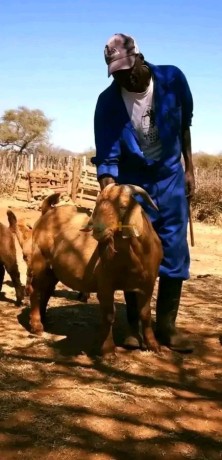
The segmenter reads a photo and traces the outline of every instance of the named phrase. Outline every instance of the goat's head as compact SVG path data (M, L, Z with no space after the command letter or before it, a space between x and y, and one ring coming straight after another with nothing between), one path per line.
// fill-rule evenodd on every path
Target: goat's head
M142 234L143 228L143 222L142 209L140 205L133 197L134 194L140 194L154 209L158 209L147 192L139 186L131 185L118 185L113 183L106 186L101 192L97 199L95 208L88 224L88 227L92 229L94 238L101 244L105 243L111 257L114 253L114 233L121 232L123 238L138 237Z

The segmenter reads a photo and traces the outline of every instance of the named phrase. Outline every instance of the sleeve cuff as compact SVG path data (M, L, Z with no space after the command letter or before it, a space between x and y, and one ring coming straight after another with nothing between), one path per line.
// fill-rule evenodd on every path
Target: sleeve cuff
M117 178L118 176L118 166L116 165L110 165L102 164L98 166L97 167L97 178L99 179L100 176L105 175L109 175L115 177L113 178Z

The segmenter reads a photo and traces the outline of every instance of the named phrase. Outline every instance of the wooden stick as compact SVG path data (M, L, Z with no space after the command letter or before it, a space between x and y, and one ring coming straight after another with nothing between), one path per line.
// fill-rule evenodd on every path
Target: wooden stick
M188 206L189 222L190 234L191 246L193 247L195 246L194 237L193 223L192 216L192 211L191 204L189 201Z

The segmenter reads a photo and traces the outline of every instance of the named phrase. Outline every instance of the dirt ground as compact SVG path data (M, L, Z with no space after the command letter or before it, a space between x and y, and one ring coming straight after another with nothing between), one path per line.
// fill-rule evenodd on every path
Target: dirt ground
M100 314L96 297L92 295L87 305L75 300L77 294L59 283L48 307L46 331L40 338L30 334L28 327L29 304L27 297L21 308L15 307L14 291L7 275L5 279L0 307L1 320L0 325L0 460L24 459L61 460L155 460L163 459L218 460L222 458L222 347L220 342L222 331L221 313L222 305L222 229L196 223L194 227L196 244L191 250L191 279L185 283L178 322L180 329L191 333L195 344L195 351L191 354L184 355L173 352L163 347L159 355L145 351L125 351L121 346L126 328L126 320L122 292L116 292L117 313L114 335L117 346L116 358L104 360L89 354L99 326ZM1 200L0 211L0 222L7 223L6 212L8 205L20 217L24 217L32 224L41 213L27 208L27 203L11 200ZM25 282L26 267L22 259L21 251L17 245L22 282ZM153 317L155 317L156 289L153 298Z

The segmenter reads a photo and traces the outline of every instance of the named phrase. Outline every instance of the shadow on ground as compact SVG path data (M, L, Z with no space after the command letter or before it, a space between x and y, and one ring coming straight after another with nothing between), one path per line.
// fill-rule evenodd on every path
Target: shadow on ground
M221 382L222 378L221 361L220 329L221 305L215 292L221 279L211 279L210 289L204 294L204 280L192 280L186 284L182 301L179 325L182 329L191 331L196 345L195 352L190 355L180 355L163 348L161 354L137 351L130 352L120 348L126 331L126 318L124 305L118 297L116 322L114 330L115 341L118 346L116 356L106 360L90 355L93 343L98 334L100 322L100 312L94 296L87 305L75 301L75 293L64 290L58 291L51 300L47 313L46 332L40 337L32 336L28 329L28 307L17 309L11 304L1 303L0 348L0 394L1 416L0 429L1 459L39 459L130 460L162 459L219 460L222 452L221 431L222 416L221 407Z
M97 303L95 304L90 303L84 304L80 303L65 305L55 307L51 307L47 309L46 317L44 327L45 332L58 336L56 341L51 341L50 346L54 347L54 351L65 356L75 356L84 353L91 356L98 351L98 341L100 325L100 310ZM116 346L122 346L127 328L125 313L125 305L120 303L116 303L116 319L113 331L114 339ZM25 307L18 316L18 320L22 327L30 332L29 319L30 308ZM56 298L62 300L65 293L57 291ZM69 293L67 297L72 300L77 296L73 293ZM60 335L63 338L59 339Z

